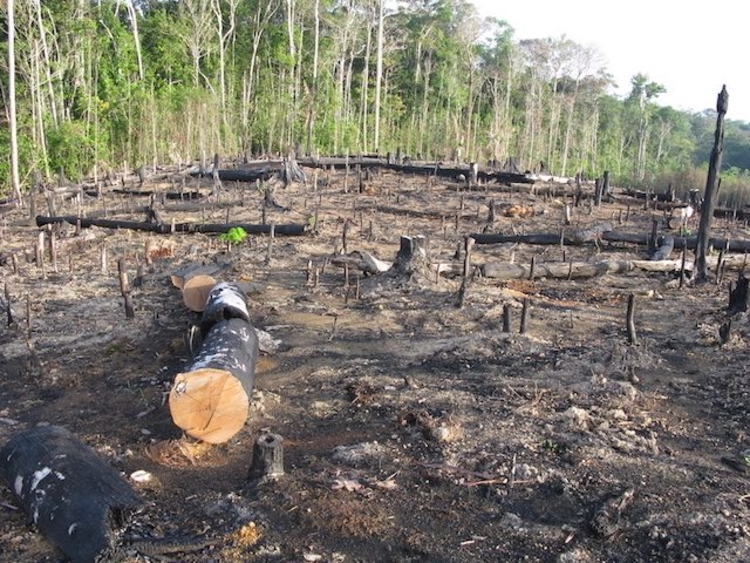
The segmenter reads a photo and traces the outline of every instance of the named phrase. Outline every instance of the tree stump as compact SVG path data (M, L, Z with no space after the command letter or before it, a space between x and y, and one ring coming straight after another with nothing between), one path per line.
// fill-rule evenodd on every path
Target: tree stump
M739 312L743 312L748 310L749 290L750 281L742 271L739 275L736 286L731 290L729 299L728 312L732 315Z
M430 265L429 240L426 236L420 235L416 236L401 236L400 241L400 247L391 270L394 273L410 276L416 273L429 273Z
M62 551L74 563L93 563L99 553L115 544L116 527L122 524L122 510L137 506L142 501L125 480L91 449L64 428L56 426L42 426L23 431L12 437L0 452L0 471L21 506L42 534Z
M674 238L670 236L667 236L662 238L661 244L658 249L654 252L650 258L650 260L656 261L661 260L667 260L671 254L674 249Z
M251 466L249 471L248 480L255 482L262 482L270 480L274 480L284 475L283 440L281 436L277 434L263 434L256 441L253 448L253 457Z

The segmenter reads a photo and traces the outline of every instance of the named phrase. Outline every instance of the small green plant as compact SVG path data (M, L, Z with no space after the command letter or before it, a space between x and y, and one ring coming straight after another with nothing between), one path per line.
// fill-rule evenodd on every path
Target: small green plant
M246 231L240 227L232 227L226 232L219 235L219 239L223 241L227 242L231 244L238 244L242 243L246 239L247 235Z

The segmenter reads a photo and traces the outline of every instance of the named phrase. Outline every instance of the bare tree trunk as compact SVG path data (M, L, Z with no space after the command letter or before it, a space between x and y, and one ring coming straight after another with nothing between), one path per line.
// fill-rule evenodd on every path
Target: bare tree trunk
M49 99L50 110L53 124L57 126L58 120L56 102L53 85L49 52L46 37L46 30L43 21L41 7L41 0L34 1L36 12L37 23L44 61Z
M11 179L12 195L17 205L21 205L21 198L19 168L19 159L17 133L16 96L16 91L15 84L16 80L15 61L15 35L14 0L7 0L7 14L8 60L9 80L8 91L11 166Z
M360 145L361 149L364 153L368 153L368 105L369 85L370 59L372 47L372 33L369 25L367 25L367 35L364 62L364 67L362 72L360 94Z
M383 55L384 17L383 0L379 0L378 5L378 24L377 47L376 77L375 92L375 104L374 108L375 112L374 121L374 146L377 151L380 147L380 120L381 98L381 90L383 67Z
M728 95L725 84L717 97L717 118L714 145L712 149L701 215L699 231L697 236L696 257L696 283L704 282L708 280L706 260L708 251L711 224L715 205L716 194L720 185L719 173L722 161L724 142L724 120L728 107Z
M313 64L312 91L312 97L309 110L309 114L307 126L307 134L306 151L308 155L312 154L312 140L315 123L315 108L317 99L318 81L319 54L320 46L320 0L315 0L314 7L314 41Z
M145 77L142 57L141 52L141 46L138 29L137 20L137 14L132 0L127 1L128 14L131 21L131 25L133 36L136 54L139 73L139 78L142 82Z

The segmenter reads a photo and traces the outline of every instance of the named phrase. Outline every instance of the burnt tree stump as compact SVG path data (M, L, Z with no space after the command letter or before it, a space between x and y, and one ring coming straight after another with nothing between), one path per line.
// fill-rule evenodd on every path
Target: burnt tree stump
M743 312L748 310L748 306L749 294L748 289L750 284L750 280L741 272L738 277L737 283L730 292L729 300L728 311L732 315L739 312Z
M674 238L670 236L665 236L662 240L660 245L658 249L651 255L650 260L656 261L661 260L667 260L673 251L674 249Z
M123 510L136 507L142 501L124 479L92 450L66 429L58 426L40 426L20 432L12 437L0 451L0 471L20 505L40 532L74 563L93 563L98 555L115 544L117 527L122 524Z
M262 482L270 480L274 480L284 475L283 438L277 434L264 434L259 437L254 444L252 461L248 476L248 479L253 482Z
M728 109L728 93L724 84L717 98L717 115L714 144L711 152L703 204L701 208L701 215L697 239L695 261L695 279L698 284L708 281L707 259L710 242L710 235L716 197L720 183L720 175L724 146L724 119Z
M416 273L420 273L429 272L430 264L429 239L425 236L420 235L416 236L401 236L400 241L400 248L397 254L391 270L394 273L410 276Z

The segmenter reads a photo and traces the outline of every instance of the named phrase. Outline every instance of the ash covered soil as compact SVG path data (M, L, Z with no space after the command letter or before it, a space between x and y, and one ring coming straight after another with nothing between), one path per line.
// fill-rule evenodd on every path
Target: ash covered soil
M402 235L428 235L434 263L451 263L465 235L475 232L560 232L565 200L490 186L484 191L458 192L458 183L383 173L366 180L362 190L345 191L345 173L321 173L319 190L300 184L275 189L276 199L290 211L265 210L268 223L303 223L318 209L318 233L275 239L268 264L268 236L253 236L230 249L213 234L159 234L67 226L58 233L57 271L33 263L39 228L28 223L28 207L3 215L1 249L18 255L19 273L8 259L0 271L11 296L16 324L0 329L0 444L20 430L43 422L66 426L126 477L141 469L153 476L149 483L133 483L145 504L127 516L122 535L143 537L185 535L219 540L197 552L172 555L174 561L195 562L602 562L750 562L750 470L741 453L750 448L749 324L745 313L734 315L729 340L722 344L718 330L726 320L728 285L738 274L730 271L722 283L680 287L676 274L635 271L586 279L472 280L461 308L456 307L459 277L392 284L379 275L361 279L357 296L355 269L346 288L344 270L330 261L342 251L342 231L347 220L347 247L393 261ZM259 360L249 421L227 444L210 447L183 437L170 418L166 399L173 379L190 358L185 336L198 317L185 307L169 276L182 264L215 260L232 261L220 279L252 283L249 299L253 323L281 342L279 349ZM643 247L603 244L564 248L515 244L476 245L472 263L539 261L587 261L645 258ZM64 558L30 525L4 482L0 488L0 562L57 562ZM647 234L654 215L639 202L622 200L591 209L587 203L573 210L573 227L612 221L618 231ZM194 213L162 213L166 220L261 222L263 195L254 186L225 185L220 197L244 205ZM284 436L285 477L252 487L246 481L255 439L267 430ZM152 248L165 248L132 288L136 319L125 320L115 264L122 257L133 282L148 240ZM141 219L123 208L147 202L105 191L102 198L85 198L84 210L110 209L119 218ZM533 205L534 217L486 220L490 201ZM628 295L635 294L637 344L629 346L624 328ZM713 228L721 236L747 239L750 233L739 224L721 220ZM526 333L518 330L523 299L531 303ZM58 213L75 214L78 205L57 196ZM503 306L511 307L511 333L503 332ZM146 183L144 189L169 190L167 185ZM148 556L134 553L128 561L146 561ZM307 275L309 260L320 279ZM37 209L47 205L38 194Z

